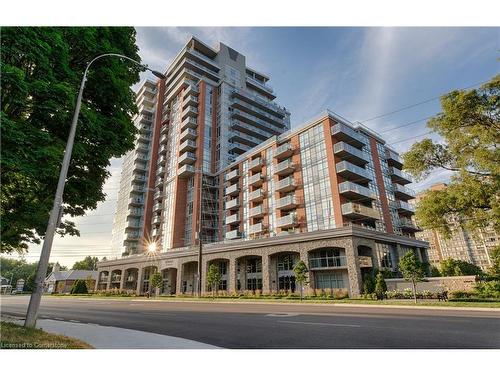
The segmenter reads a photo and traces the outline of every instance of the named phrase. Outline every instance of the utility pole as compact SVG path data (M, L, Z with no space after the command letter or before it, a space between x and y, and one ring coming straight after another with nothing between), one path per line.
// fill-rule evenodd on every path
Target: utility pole
M204 170L200 169L200 179L199 188L200 204L199 208L198 229L198 239L199 243L198 254L198 271L197 290L198 298L201 298L202 294L202 253L203 247L201 233L202 235L202 229L203 207L203 171Z

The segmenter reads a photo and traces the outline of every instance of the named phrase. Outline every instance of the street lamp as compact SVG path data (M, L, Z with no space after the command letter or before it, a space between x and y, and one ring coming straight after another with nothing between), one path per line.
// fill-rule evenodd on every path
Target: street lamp
M129 57L120 54L112 53L106 53L96 57L87 64L81 83L65 151L52 210L51 210L44 241L37 269L35 281L35 289L31 295L25 322L25 327L35 327L37 316L43 290L43 285L45 278L54 236L62 213L63 194L73 146L81 104L84 87L87 79L87 74L90 67L95 61L104 57L116 57L128 60L145 69L149 70L152 74L161 79L165 79L167 77L159 72L151 69L135 60Z

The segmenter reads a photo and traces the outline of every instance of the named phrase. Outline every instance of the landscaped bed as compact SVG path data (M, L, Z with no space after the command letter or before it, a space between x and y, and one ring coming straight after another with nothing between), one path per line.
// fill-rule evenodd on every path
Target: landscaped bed
M40 329L32 328L26 328L20 325L14 323L1 321L0 324L0 349L90 349L93 347L79 340L64 336L47 333Z

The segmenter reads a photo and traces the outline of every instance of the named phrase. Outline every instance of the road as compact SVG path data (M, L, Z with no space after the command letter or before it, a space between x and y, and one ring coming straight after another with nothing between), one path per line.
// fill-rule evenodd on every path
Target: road
M153 300L117 300L59 297L43 297L39 317L126 328L189 339L225 348L280 348L284 349L295 348L366 349L373 348L500 348L500 312L496 311L473 311L414 309L336 305L245 303L223 303ZM26 312L29 296L1 296L1 314L23 316Z

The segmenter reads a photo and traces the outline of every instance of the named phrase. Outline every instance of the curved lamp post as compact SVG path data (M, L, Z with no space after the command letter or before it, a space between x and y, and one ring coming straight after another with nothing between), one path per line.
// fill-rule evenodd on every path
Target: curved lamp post
M86 82L89 69L94 62L104 57L116 57L128 60L150 71L157 77L161 79L166 79L165 75L149 68L145 65L129 57L120 54L112 53L106 53L96 57L87 64L81 83L65 151L52 210L51 211L44 241L37 269L35 281L35 289L31 295L25 322L26 327L35 327L43 289L43 286L47 270L54 236L62 213L63 193L72 152L76 130L81 104L84 87Z

